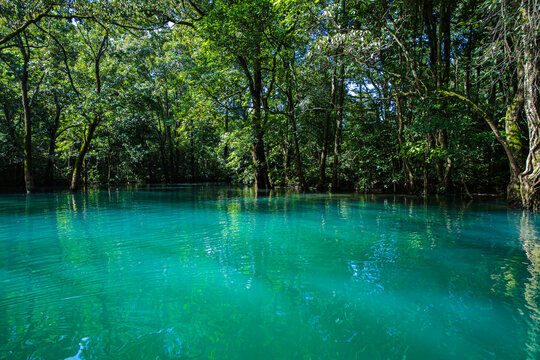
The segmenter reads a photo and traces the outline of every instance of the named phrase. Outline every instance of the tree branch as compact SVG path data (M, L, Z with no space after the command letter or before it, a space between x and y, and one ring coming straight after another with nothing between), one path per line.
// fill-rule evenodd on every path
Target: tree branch
M48 15L48 14L52 9L55 5L50 5L46 10L35 18L30 20L29 20L16 30L10 34L9 34L0 40L0 46L8 42L15 37L28 28L30 25L38 23L43 18Z
M72 77L69 65L67 59L68 58L67 53L64 47L52 33L45 30L38 25L36 23L36 27L51 37L60 48L63 53L64 57L63 60L66 67L67 74L71 85L77 97L80 97L80 94L76 88Z

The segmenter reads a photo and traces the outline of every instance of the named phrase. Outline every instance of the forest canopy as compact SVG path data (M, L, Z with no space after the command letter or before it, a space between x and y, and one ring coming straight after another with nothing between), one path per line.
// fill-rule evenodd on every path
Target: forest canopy
M417 194L486 193L505 194L511 204L535 210L540 205L540 118L539 114L540 38L540 4L535 0L477 0L457 1L429 0L321 1L285 0L21 1L0 1L0 186L23 186L29 193L46 186L61 185L76 191L88 183L235 181L263 188L283 186L322 191L358 190Z

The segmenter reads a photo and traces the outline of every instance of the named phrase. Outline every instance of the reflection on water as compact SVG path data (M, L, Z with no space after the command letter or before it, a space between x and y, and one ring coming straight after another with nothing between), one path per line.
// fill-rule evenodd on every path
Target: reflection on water
M540 250L537 215L509 210L499 203L480 204L421 200L413 198L268 192L256 194L253 190L224 187L188 186L169 188L147 188L136 191L95 191L83 194L0 195L0 354L9 359L329 359L537 359L540 354L539 270Z
M527 333L526 348L526 352L531 359L540 354L540 310L539 306L540 294L540 289L539 285L540 277L540 243L538 239L535 223L532 215L524 212L520 218L520 240L524 251L529 261L527 265L529 275L525 285L524 295L526 306L530 313L530 317L527 321L529 327Z

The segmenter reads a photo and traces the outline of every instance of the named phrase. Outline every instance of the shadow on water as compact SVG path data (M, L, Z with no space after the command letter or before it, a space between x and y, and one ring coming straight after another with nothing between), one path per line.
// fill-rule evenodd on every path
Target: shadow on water
M11 359L167 359L190 358L265 359L285 358L312 359L453 359L457 358L536 359L539 354L539 277L540 251L537 215L510 210L499 202L464 202L458 199L422 199L404 196L344 194L316 194L281 191L256 192L250 188L210 185L186 185L104 189L75 194L65 193L0 196L0 352Z

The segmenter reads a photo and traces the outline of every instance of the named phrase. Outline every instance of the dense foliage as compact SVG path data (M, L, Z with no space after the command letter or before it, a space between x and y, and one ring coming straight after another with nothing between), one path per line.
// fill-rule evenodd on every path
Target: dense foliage
M25 186L29 193L41 185L70 184L72 191L89 182L160 182L235 181L255 184L259 187L294 186L303 189L407 192L417 194L498 192L507 193L509 201L531 209L538 207L540 175L539 59L540 5L534 0L491 0L441 1L429 0L375 1L233 0L77 1L8 1L0 2L0 184Z

